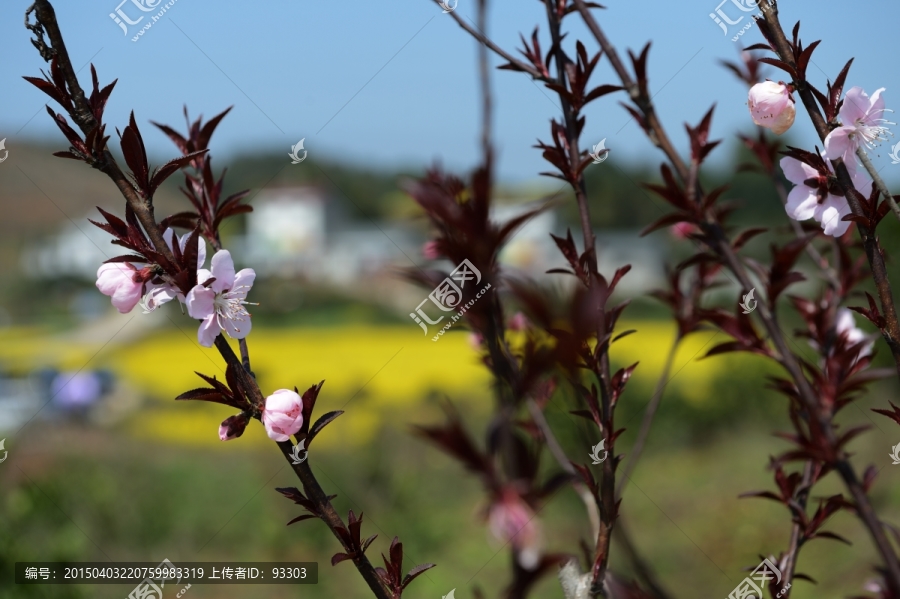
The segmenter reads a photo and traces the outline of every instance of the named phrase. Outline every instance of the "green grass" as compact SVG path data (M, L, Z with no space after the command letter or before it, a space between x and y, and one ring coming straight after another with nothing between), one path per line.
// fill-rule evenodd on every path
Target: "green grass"
M0 599L26 597L120 599L131 589L121 586L14 586L9 579L11 562L32 560L115 561L319 561L319 585L293 588L277 586L192 586L191 598L367 597L365 585L348 562L332 568L329 557L340 548L325 526L315 520L284 526L302 510L276 493L274 487L298 485L294 476L274 447L241 446L241 439L213 449L140 440L111 431L65 427L34 430L16 445L0 472L0 564ZM773 502L736 498L739 493L772 486L764 465L773 441L763 432L746 430L712 437L703 447L667 445L666 437L655 437L626 491L622 513L642 551L677 597L726 596L742 577L742 567L758 564L759 552L776 552L786 545L789 532L787 512ZM408 593L410 597L439 597L456 587L458 596L467 597L475 584L494 597L507 579L508 554L489 540L479 517L484 500L478 485L450 460L406 434L405 423L391 419L367 447L343 449L338 445L311 455L311 463L325 490L338 494L337 509L365 512L364 534L380 534L368 554L377 564L394 534L404 540L408 568L419 562L436 562L439 566L418 580ZM828 540L812 542L801 554L800 569L820 581L819 590L801 581L796 586L795 599L844 596L858 591L875 559L864 531L850 515L839 515L828 528L853 540L854 548ZM549 549L577 553L576 538L587 535L583 507L571 491L565 490L552 497L541 513ZM894 472L886 468L874 494L883 518L897 520L900 490L889 482ZM885 465L877 432L857 444L859 464L866 459ZM542 584L535 597L562 597L553 578ZM840 489L832 474L817 491L823 495ZM614 550L613 566L620 571L627 567Z

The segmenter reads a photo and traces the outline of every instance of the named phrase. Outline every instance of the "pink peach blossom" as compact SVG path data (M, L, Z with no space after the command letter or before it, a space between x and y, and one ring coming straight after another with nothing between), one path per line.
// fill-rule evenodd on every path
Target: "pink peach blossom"
M542 538L539 520L533 510L519 495L516 491L508 488L501 491L501 497L491 505L488 516L489 530L496 539L502 542L511 544L522 567L528 569L534 569L539 562L541 554Z
M845 197L827 193L823 199L819 197L818 188L806 183L819 181L821 175L815 168L787 155L780 162L784 175L795 187L790 191L785 208L789 216L796 220L805 220L813 218L820 223L825 234L838 237L846 232L851 223L841 219L852 212ZM871 192L872 183L861 173L856 172L856 162L852 161L847 164L855 188L867 198ZM826 162L827 167L831 173L831 166Z
M223 329L233 338L244 339L251 330L250 315L244 306L250 303L246 301L247 294L252 286L256 275L252 269L244 269L235 274L233 261L228 250L219 250L211 259L211 270L198 269L198 283L188 294L186 301L189 316L203 321L198 330L198 340L204 347L210 347ZM214 279L208 287L204 284L210 279Z
M758 125L770 129L776 134L781 135L791 127L795 118L795 109L791 91L786 84L767 81L755 85L749 90L748 99L748 104L753 121Z
M297 393L287 389L281 389L276 391L266 399L265 407L262 413L262 421L270 438L276 441L288 441L291 435L296 434L302 427L304 420L302 412L302 397Z
M843 157L846 162L856 162L848 159L860 146L873 147L879 142L886 140L885 134L890 130L881 124L896 124L884 119L884 101L881 94L886 88L879 88L870 98L860 87L856 86L847 91L839 115L842 125L829 133L825 140L825 154L828 159L833 160Z
M102 264L98 270L96 285L101 293L111 297L111 303L121 313L128 313L136 306L141 299L146 279L142 272L133 265L125 262Z

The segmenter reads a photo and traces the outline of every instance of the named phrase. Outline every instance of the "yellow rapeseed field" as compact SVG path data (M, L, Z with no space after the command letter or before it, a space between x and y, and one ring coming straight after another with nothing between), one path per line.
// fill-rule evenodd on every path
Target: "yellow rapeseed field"
M264 392L297 386L300 390L325 379L317 413L346 407L348 412L334 423L316 444L366 444L389 415L399 415L407 424L428 402L428 397L445 396L482 414L491 407L490 377L464 331L448 333L434 343L415 326L350 325L328 328L255 328L249 339L253 366ZM13 371L26 372L36 367L51 366L62 369L110 368L148 402L128 423L134 433L185 443L216 444L218 423L234 411L216 404L171 401L180 393L204 384L193 371L224 378L222 362L216 350L203 348L185 332L172 328L153 333L136 342L118 345L60 343L58 339L37 329L7 329L0 332L0 360ZM662 321L622 321L619 328L639 331L613 344L612 354L615 367L641 362L626 394L639 394L641 403L646 402L662 369L674 335L674 324ZM682 343L673 367L669 387L695 405L710 400L713 380L725 376L736 357L697 360L712 346L728 339L721 333L706 331L691 335ZM245 436L251 442L267 442L262 427L252 425Z

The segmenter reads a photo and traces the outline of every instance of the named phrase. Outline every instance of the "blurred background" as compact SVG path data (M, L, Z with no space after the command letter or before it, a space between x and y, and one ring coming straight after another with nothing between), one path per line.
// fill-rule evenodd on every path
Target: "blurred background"
M263 390L309 386L325 379L317 411L346 410L317 440L309 462L341 512L365 512L364 533L380 535L368 554L375 563L395 534L405 543L407 569L425 561L439 564L410 587L408 597L472 596L473 585L495 597L507 579L509 553L487 537L482 490L455 463L411 435L411 426L441 420L440 401L450 399L479 439L492 408L491 381L461 324L434 343L408 316L429 292L402 280L401 270L433 265L422 253L429 232L421 213L400 186L435 163L464 176L478 162L478 103L474 41L428 0L329 4L270 2L263 11L246 3L179 0L134 43L140 24L121 29L109 13L143 14L132 4L92 0L55 5L81 84L89 85L89 62L97 67L101 84L119 78L107 110L108 128L122 127L133 109L154 165L178 153L149 120L184 130L182 107L208 118L233 105L211 143L215 171L227 167L225 193L249 189L254 212L228 222L223 237L238 266L256 269L251 357ZM15 586L11 566L16 561L318 561L318 586L192 586L191 598L366 597L366 587L349 564L329 565L339 546L324 526L313 521L284 526L301 511L273 490L298 483L258 422L232 443L218 441L218 424L232 412L221 406L172 399L201 383L193 372L224 376L217 352L198 346L195 323L172 304L151 314L118 314L94 286L98 264L117 253L106 234L88 223L98 206L121 216L124 203L104 174L50 155L67 145L42 108L48 99L20 77L46 70L21 23L27 1L0 5L0 136L9 155L0 164L0 433L9 457L0 464L0 597L109 598L127 596L127 586ZM763 554L778 553L789 542L789 514L778 505L737 495L773 486L767 459L787 447L771 433L787 429L786 402L766 388L769 365L750 356L700 357L724 337L713 330L693 334L680 346L646 452L625 492L621 516L642 553L676 597L726 596ZM656 179L660 157L611 95L589 109L585 142L606 141L610 159L588 169L587 181L602 272L633 264L617 294L634 299L619 327L639 331L613 346L614 368L641 361L618 411L622 451L628 453L674 337L675 324L649 293L664 284L664 271L692 249L669 230L640 238L637 233L667 209L639 185ZM613 0L598 17L621 52L653 40L649 70L661 117L683 152L687 146L681 122L697 123L712 102L718 103L711 135L726 141L713 155L704 185L731 184L725 197L740 202L735 222L787 231L784 211L770 181L739 168L751 160L733 134L756 134L746 111L746 87L718 64L760 38L753 28L735 43L708 18L716 3L697 0L665 6ZM556 180L537 177L546 167L533 143L549 139L549 119L560 112L553 94L519 74L501 71L494 74L498 171L494 217L502 222L553 197L555 207L523 226L501 256L505 270L563 292L567 281L544 272L563 263L549 236L578 226L573 200ZM780 4L785 25L803 17L803 40L825 39L815 56L820 85L856 55L847 86L886 87L887 107L894 106L900 74L884 70L884 27L900 18L898 4L872 0L865 7L869 31L848 47L842 2ZM858 594L875 561L870 542L853 517L840 513L829 528L854 542L815 541L802 551L798 567L820 584L796 583L794 598ZM859 470L871 463L883 469L871 495L883 519L900 520L900 491L888 452L900 439L894 424L869 412L897 395L896 384L887 381L844 412L842 424L873 427L852 445ZM576 552L588 528L579 499L569 489L555 494L541 512L550 551ZM490 36L511 52L543 17L541 5L504 0L491 3ZM574 403L563 389L547 413L571 459L584 462L596 439L567 413ZM186 209L174 175L156 196L157 217ZM815 142L806 115L800 114L785 143L811 149ZM873 158L892 189L900 183L900 172L884 145ZM900 252L898 222L888 217L879 231L889 254ZM770 239L762 236L748 246L749 255L766 258ZM286 154L302 138L309 157L295 165ZM739 290L727 286L711 301L732 306ZM562 597L552 576L533 596ZM818 285L810 263L803 263L810 280L793 291L811 293ZM613 82L609 66L601 60L594 83ZM817 490L825 497L842 489L830 476ZM475 4L460 0L457 12L474 20ZM628 565L614 549L613 568L628 575ZM580 25L567 41L580 37L594 51ZM880 347L877 364L890 364L888 351Z

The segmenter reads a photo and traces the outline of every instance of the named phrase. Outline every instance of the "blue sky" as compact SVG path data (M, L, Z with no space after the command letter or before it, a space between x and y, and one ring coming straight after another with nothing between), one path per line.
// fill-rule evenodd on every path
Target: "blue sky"
M150 119L183 128L182 106L208 117L233 104L235 108L214 137L213 150L220 166L240 152L272 151L285 153L302 137L309 154L375 168L420 167L439 161L451 169L468 170L478 161L478 97L475 42L429 0L315 2L275 0L263 3L223 1L179 0L135 43L130 38L149 18L130 28L127 37L109 16L120 0L83 0L54 3L76 69L93 61L103 82L120 79L107 110L107 123L122 128L133 108L151 153L157 160L174 155L174 146L147 123ZM743 85L716 64L719 59L736 59L739 45L761 41L755 27L734 43L709 19L717 0L677 2L605 0L608 9L594 13L621 54L653 40L649 63L650 82L662 120L682 151L687 148L682 122L696 123L713 101L717 106L712 136L729 138L725 148L715 151L712 162L728 158L736 131L752 132ZM839 0L784 1L780 12L787 29L801 17L803 41L823 40L810 67L811 77L824 88L826 76L834 77L849 57L856 57L848 82L870 91L885 86L887 107L900 105L900 73L892 64L891 28L900 22L900 2L885 0L867 0L862 15L850 14ZM0 135L12 153L19 141L52 140L65 144L42 108L48 99L20 77L37 74L44 64L29 42L22 17L31 0L9 0L0 5L0 90ZM495 134L501 180L526 183L547 167L533 146L537 138L549 139L549 119L560 112L553 94L523 74L496 70L492 78L496 109ZM626 162L661 158L620 106L621 93L602 98L588 109L585 146L606 137L612 160ZM538 1L495 0L491 3L489 35L509 51L519 46L518 32L528 35L544 15ZM811 147L816 140L807 116L799 111L792 141ZM593 84L616 82L607 61L600 61ZM569 48L579 36L593 53L597 47L583 27L573 27ZM457 15L475 19L475 0L458 0ZM875 162L891 177L888 147ZM129 0L121 8L133 20L142 14ZM729 2L722 8L734 18L741 13ZM544 50L549 46L546 27L540 28ZM87 66L79 73L86 86L90 80Z

